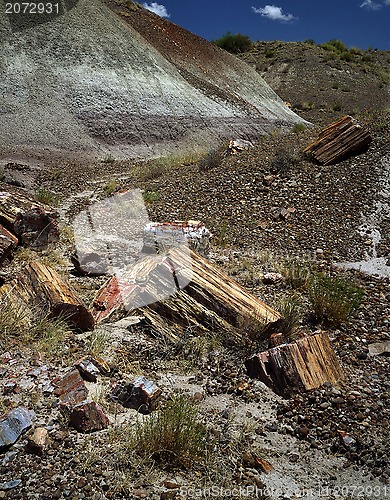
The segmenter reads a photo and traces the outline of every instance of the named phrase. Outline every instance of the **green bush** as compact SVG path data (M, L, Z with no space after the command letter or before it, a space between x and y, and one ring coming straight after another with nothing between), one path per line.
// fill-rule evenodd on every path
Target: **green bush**
M350 280L344 277L333 277L329 276L324 273L320 273L312 279L309 288L309 298L316 320L332 325L337 325L344 321L360 306L364 292L363 290Z
M282 318L278 327L278 331L286 336L288 341L294 340L295 336L295 332L300 324L302 317L301 310L301 306L299 301L295 295L292 295L281 298L277 307L277 309L281 315Z
M233 34L230 32L228 32L220 38L212 41L213 44L233 54L237 54L249 51L252 47L252 41L248 36L237 33L238 34Z
M207 431L205 425L197 420L198 411L195 405L182 395L177 395L163 408L136 422L134 442L136 451L139 455L149 457L164 465L188 468L194 463L202 461L206 451L207 441Z
M304 131L306 128L304 124L302 123L297 123L293 126L292 131L292 132L296 133L300 133Z
M326 50L334 52L338 54L341 54L347 52L348 50L347 46L340 40L333 39L320 45L320 46Z

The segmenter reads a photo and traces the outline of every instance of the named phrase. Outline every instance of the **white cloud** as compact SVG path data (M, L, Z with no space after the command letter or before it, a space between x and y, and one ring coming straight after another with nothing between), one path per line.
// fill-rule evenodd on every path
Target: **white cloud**
M168 18L170 17L165 6L157 3L158 2L152 2L149 4L145 2L144 4L143 2L143 7L152 12L153 12L161 17L165 17Z
M390 0L382 0L382 4L378 1L372 0L363 0L363 1L360 5L360 7L375 11L381 9L383 5L384 6L390 6Z
M372 0L364 0L360 6L360 7L369 9L370 10L377 10L381 8L381 4L377 3Z
M273 20L285 22L289 22L298 19L291 14L284 14L282 8L274 5L265 5L267 6L258 8L252 7L252 10L256 13Z

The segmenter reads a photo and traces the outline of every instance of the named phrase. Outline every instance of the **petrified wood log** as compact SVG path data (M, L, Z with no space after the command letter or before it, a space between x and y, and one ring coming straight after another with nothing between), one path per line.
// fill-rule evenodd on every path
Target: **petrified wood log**
M363 126L358 123L355 119L350 116L345 116L324 129L321 133L316 141L303 150L306 153L310 153L315 161L322 165L328 165L335 164L346 159L351 156L366 151L372 139L368 130Z
M154 328L164 335L176 340L189 328L194 328L198 333L217 328L224 331L229 331L237 338L241 338L242 334L239 330L240 321L244 318L251 317L264 326L275 323L280 319L280 315L204 258L192 251L185 252L178 247L169 252L166 257L159 261L151 257L145 257L136 263L123 279L112 277L98 292L91 306L92 313L97 323L106 319L114 313L122 317L126 314L124 303L129 311L142 307L142 311L139 311ZM179 285L174 294L163 300L159 299L162 289L169 289L171 283L176 280L187 284L182 289Z
M94 325L94 320L92 314L69 286L64 282L56 271L40 262L35 261L28 264L20 275L11 283L3 286L0 290L0 294L7 294L9 301L21 304L25 304L31 307L36 307L48 312L53 317L62 317L77 328L83 331L93 329Z
M18 238L6 229L0 224L0 265L7 259L11 256L13 250L18 244Z
M279 395L287 396L296 391L313 389L322 386L325 382L334 383L343 379L343 373L328 336L324 331L310 336L301 338L293 343L281 345L258 354L245 361L245 365L249 376L259 379Z
M59 236L59 231L57 225L58 213L53 209L34 200L28 196L16 191L0 191L0 223L7 229L19 238L21 242L32 247L41 247L58 240Z

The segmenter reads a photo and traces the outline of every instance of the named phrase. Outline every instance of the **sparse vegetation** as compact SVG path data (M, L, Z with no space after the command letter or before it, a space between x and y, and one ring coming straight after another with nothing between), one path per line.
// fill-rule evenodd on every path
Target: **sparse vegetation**
M134 433L134 451L139 455L154 460L163 466L172 466L188 468L195 464L203 461L207 450L207 433L206 426L198 420L198 411L195 405L182 395L177 395L161 409L137 421Z
M116 183L115 179L111 179L103 188L103 191L106 196L109 196L113 194L117 190L118 186L117 181Z
M223 144L216 148L211 150L207 154L198 161L198 167L200 172L207 172L219 166L224 158L227 156L227 144Z
M65 353L67 350L66 340L71 332L64 318L51 318L48 312L44 312L36 307L32 307L28 308L24 305L11 301L7 295L3 295L0 299L0 330L2 333L2 340L6 345L14 340L18 340L23 344L29 344L39 352L45 353L49 355L57 355Z
M3 167L0 167L0 181L1 183L4 179L5 175L5 171Z
M278 269L285 278L286 283L293 289L305 289L309 283L312 273L311 268L309 263L305 260L294 257L286 257L282 262L282 263L278 265Z
M59 197L54 193L48 189L44 187L41 187L35 191L34 197L38 202L55 207L56 206L58 205L59 201Z
M233 54L237 54L249 51L252 47L252 43L251 39L247 36L238 33L234 34L228 32L220 38L212 41L213 44Z
M291 341L295 339L296 330L300 324L302 318L301 305L296 295L286 295L280 299L276 309L281 313L282 319L278 330L285 335L288 341Z
M304 131L305 131L306 128L304 124L302 123L297 123L293 126L292 131L294 133L300 133Z
M346 320L360 305L364 293L363 289L355 285L351 280L344 277L335 277L329 276L324 273L321 273L312 278L309 288L309 298L316 320L324 322L331 325L337 325Z
M107 164L113 164L115 161L115 157L110 154L106 156L102 159L102 163Z
M159 192L155 191L147 191L143 193L143 198L146 203L152 203L157 201L160 200L161 196L161 195Z

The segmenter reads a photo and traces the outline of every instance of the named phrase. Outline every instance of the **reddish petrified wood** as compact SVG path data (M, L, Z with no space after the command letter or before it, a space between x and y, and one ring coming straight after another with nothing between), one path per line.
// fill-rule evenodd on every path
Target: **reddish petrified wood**
M4 191L0 189L0 223L7 229L20 239L21 242L32 247L43 247L52 242L58 241L59 235L57 220L59 216L58 212L50 207L36 201L27 195L16 190Z

